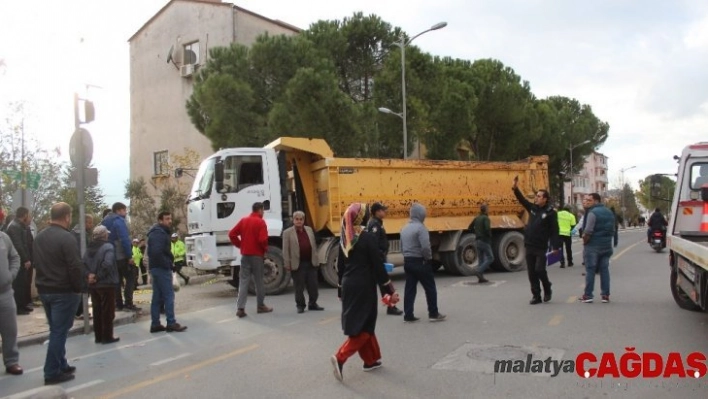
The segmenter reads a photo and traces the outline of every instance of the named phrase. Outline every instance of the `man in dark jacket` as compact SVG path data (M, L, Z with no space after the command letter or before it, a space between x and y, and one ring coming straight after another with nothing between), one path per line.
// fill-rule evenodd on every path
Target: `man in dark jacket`
M58 384L74 379L75 367L68 365L66 358L66 339L69 331L73 324L74 316L81 298L79 294L82 290L83 266L73 235L69 230L72 218L72 209L67 203L56 203L50 210L50 225L37 234L33 248L33 257L36 274L35 284L44 307L50 330L49 340L44 368L45 385Z
M33 239L30 228L31 215L27 207L19 207L16 211L14 220L10 224L7 229L7 234L11 239L15 248L20 256L21 267L13 284L13 287L18 315L27 315L33 310L31 296L31 287L33 271L32 264L32 253Z
M163 331L172 332L182 332L188 328L176 322L174 308L174 289L172 284L173 256L171 250L171 242L170 237L171 233L172 217L170 212L164 211L159 213L157 223L150 228L147 237L148 268L152 278L152 286L153 292L151 306L151 313L152 323L150 329L151 334ZM167 326L163 326L160 321L160 308L162 304L165 308Z
M385 219L387 207L377 201L370 208L372 217L369 220L366 230L373 234L377 238L378 247L384 262L386 262L389 249L389 244L386 232L383 226L383 219ZM387 308L387 315L401 315L404 313L394 305L389 305ZM384 288L380 287L381 296L385 295Z
M541 283L544 291L543 302L549 302L552 297L551 283L548 277L546 268L547 262L546 256L550 242L552 252L557 253L561 248L559 236L559 228L556 212L549 203L549 191L541 189L536 192L534 203L529 202L517 187L518 181L518 175L514 180L512 189L517 199L529 214L529 220L524 232L524 237L528 275L531 287L532 297L530 304L534 305L541 303Z
M242 256L239 277L239 289L237 301L237 316L241 318L247 316L245 309L248 292L248 286L253 276L257 299L257 313L268 313L273 311L272 307L266 306L264 302L265 290L263 281L264 273L264 256L268 248L268 238L267 225L263 219L264 205L259 202L252 204L252 213L239 221L230 231L228 235L233 245L239 248Z
M663 231L668 224L667 220L665 218L661 213L661 209L657 207L650 217L648 223L647 238L647 242L651 243L651 236L654 231Z
M478 283L485 283L490 282L484 278L483 274L494 260L494 257L491 244L491 229L490 220L487 214L488 212L488 206L484 204L480 206L480 214L473 220L468 229L474 231L475 235L478 263L476 274L478 278Z
M107 215L101 223L111 232L109 240L114 244L116 251L116 260L120 277L116 290L116 303L118 310L126 309L134 311L138 311L141 309L133 305L133 295L135 288L135 267L132 258L132 245L125 219L127 214L127 209L126 205L120 202L115 202L112 207L112 212ZM124 285L124 300L121 291L121 285Z
M0 337L2 340L2 356L6 372L13 375L21 375L23 371L22 367L18 364L19 360L19 351L17 343L18 327L17 328L16 305L13 296L12 284L20 268L20 257L14 247L9 237L4 233L0 232Z
M104 226L100 225L95 228L92 233L92 239L83 257L83 261L87 269L87 279L93 307L95 343L110 344L120 341L113 334L113 323L115 315L115 286L118 282L118 273L115 261L115 247L108 242L109 232Z

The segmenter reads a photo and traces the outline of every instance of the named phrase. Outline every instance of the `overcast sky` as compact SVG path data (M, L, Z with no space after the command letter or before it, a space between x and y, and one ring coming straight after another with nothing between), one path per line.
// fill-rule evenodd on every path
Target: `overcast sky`
M563 94L590 105L597 116L611 125L608 141L598 150L609 157L610 184L617 182L620 168L637 167L625 173L625 179L636 187L636 181L651 173L675 173L676 165L672 159L686 144L708 139L708 1L597 0L584 2L561 0L434 1L410 0L310 1L306 3L280 0L248 0L234 3L262 15L305 28L318 19L341 19L358 11L375 15L413 35L440 21L448 22L447 28L418 37L414 44L435 55L467 59L497 58L529 82L537 98ZM168 1L164 0L74 0L62 1L0 1L0 59L5 59L6 67L0 67L0 107L13 100L27 100L30 110L28 130L38 136L47 148L61 146L62 156L68 159L68 144L73 128L72 94L76 89L96 100L97 121L87 126L94 138L94 160L101 173L101 183L109 203L123 199L123 183L128 179L129 157L129 56L127 39ZM100 86L85 91L84 83Z

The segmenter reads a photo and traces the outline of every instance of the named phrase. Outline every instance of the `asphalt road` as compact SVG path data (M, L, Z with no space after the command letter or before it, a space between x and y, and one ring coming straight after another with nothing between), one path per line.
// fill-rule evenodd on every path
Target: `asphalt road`
M663 398L667 397L708 398L708 379L581 378L573 372L555 375L526 373L516 374L494 373L493 360L547 359L572 360L581 352L592 352L599 357L605 352L614 352L618 360L627 347L635 347L637 353L652 352L708 353L708 315L679 309L672 300L668 284L667 253L657 254L646 245L643 231L623 231L611 265L612 285L611 304L576 302L584 287L579 243L575 243L576 267L568 268L550 267L550 276L553 283L553 300L546 304L531 306L526 273L489 273L490 285L469 284L477 278L452 276L441 273L436 276L440 309L449 319L441 323L403 323L402 318L380 314L377 331L383 354L384 367L368 373L361 370L361 359L353 356L344 368L344 384L333 378L329 359L344 339L339 324L339 304L334 289L321 288L319 301L326 311L296 314L292 292L266 299L276 312L257 316L254 297L249 297L246 319L236 319L233 291L220 285L188 286L177 295L183 303L191 292L200 310L178 314L178 321L189 326L187 333L149 334L149 320L117 328L121 342L112 346L94 345L92 335L69 338L66 350L71 363L77 366L77 379L63 386L73 397L136 398L228 398L503 398L512 397L535 398ZM0 376L0 397L41 386L45 346L24 347L20 359L27 372L23 377ZM420 288L416 304L417 316L425 316L425 298ZM403 290L403 271L394 271L396 287ZM599 278L595 294L599 298Z

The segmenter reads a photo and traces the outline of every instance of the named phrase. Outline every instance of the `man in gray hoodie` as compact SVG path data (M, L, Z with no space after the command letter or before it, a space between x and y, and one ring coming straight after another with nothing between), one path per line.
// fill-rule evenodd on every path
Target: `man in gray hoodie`
M428 309L429 321L440 321L445 320L446 316L438 312L437 301L437 294L432 265L432 252L430 244L429 232L423 223L426 216L426 209L421 205L416 203L411 206L409 223L401 231L400 236L404 261L404 269L406 276L406 282L404 294L404 322L414 322L419 320L414 314L414 306L418 281L422 285L425 292Z
M14 298L13 282L19 271L20 267L20 257L18 253L15 249L9 236L4 233L0 232L0 336L2 339L2 352L5 368L7 373L15 375L19 375L23 373L23 369L18 365L19 357L19 353L17 343L17 325L16 312L17 310Z

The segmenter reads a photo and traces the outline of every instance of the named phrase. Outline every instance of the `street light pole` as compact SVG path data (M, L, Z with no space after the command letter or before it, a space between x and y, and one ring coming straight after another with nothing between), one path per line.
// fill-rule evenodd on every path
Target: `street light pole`
M402 33L400 42L393 43L401 48L401 61L402 101L402 110L401 115L403 122L403 158L406 159L408 155L407 128L407 116L406 93L405 68L405 47L409 44L416 38L430 31L441 29L447 26L447 22L439 22L428 29L419 33L406 41Z
M569 144L568 148L570 153L570 191L569 196L570 194L571 205L574 211L576 206L576 202L574 198L573 189L574 180L573 159L573 150L578 147L591 142L590 140L586 140L576 145Z
M626 224L625 215L626 208L624 205L624 172L631 169L636 168L636 166L637 165L626 168L624 168L620 169L621 175L621 184L620 193L621 197L620 198L621 202L622 222L623 228L626 228Z

